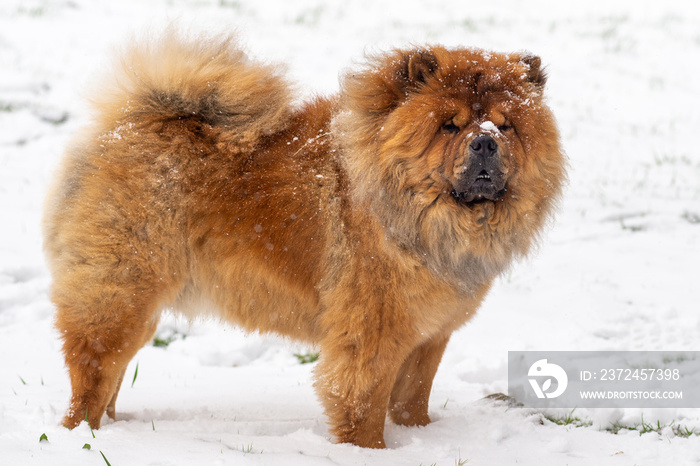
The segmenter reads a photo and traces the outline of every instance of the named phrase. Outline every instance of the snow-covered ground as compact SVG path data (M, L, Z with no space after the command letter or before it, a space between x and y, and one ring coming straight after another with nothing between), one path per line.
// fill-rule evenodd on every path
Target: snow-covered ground
M298 0L2 0L0 7L0 240L0 465L146 464L473 465L671 465L699 464L700 436L676 434L700 429L700 409L607 409L574 411L572 424L559 425L569 412L525 410L482 399L488 394L507 391L507 350L700 350L700 77L700 4L693 0L658 2L633 0L454 2L419 0ZM270 336L251 335L211 322L188 323L166 315L158 335L171 342L167 347L147 346L132 361L116 407L123 419L92 433L85 424L71 432L59 426L70 392L47 294L49 279L42 255L39 223L46 185L69 137L88 117L81 96L108 62L111 51L135 31L157 30L173 19L192 30L239 31L252 54L287 63L301 97L336 91L338 71L360 60L365 52L427 42L508 50L528 49L540 55L549 70L548 94L571 162L570 183L555 223L532 258L518 264L498 281L476 319L453 337L435 381L430 412L435 422L424 429L387 425L387 451L373 451L332 443L310 381L313 364L300 364L294 354L314 350Z

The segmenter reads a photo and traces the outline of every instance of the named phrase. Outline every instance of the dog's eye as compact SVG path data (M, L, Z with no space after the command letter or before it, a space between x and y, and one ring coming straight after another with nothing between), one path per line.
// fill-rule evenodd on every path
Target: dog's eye
M456 133L460 131L460 128L456 125L454 124L452 120L450 120L442 125L442 130L448 133Z
M512 130L513 128L512 126L508 124L506 124L498 126L498 130L501 132L506 132Z

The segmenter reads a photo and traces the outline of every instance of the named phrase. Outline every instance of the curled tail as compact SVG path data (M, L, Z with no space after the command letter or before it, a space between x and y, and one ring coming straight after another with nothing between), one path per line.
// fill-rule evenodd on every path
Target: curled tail
M197 118L203 123L224 128L240 143L254 144L262 136L272 134L284 128L289 116L292 98L289 85L282 77L277 67L250 60L232 37L196 38L184 38L171 28L160 39L149 41L133 41L123 54L113 74L112 83L93 100L98 110L97 120L108 126L130 122L147 122L187 118Z

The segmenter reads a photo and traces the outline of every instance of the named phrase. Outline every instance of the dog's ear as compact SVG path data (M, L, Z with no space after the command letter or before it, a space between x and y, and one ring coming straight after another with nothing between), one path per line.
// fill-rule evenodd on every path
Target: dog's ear
M434 74L438 67L438 62L436 57L430 50L420 49L406 55L406 74L409 86L417 86L425 83L430 76Z
M395 108L406 99L409 93L420 88L438 70L438 61L434 53L427 49L414 49L409 51L403 50L397 50L381 55L369 58L367 67L363 70L346 74L341 86L344 96L344 103L350 109L355 109L365 111L371 114L383 115Z
M541 59L537 56L530 54L525 54L520 59L521 63L526 66L526 80L536 85L537 87L542 88L545 86L547 79L547 74L542 68L541 63Z

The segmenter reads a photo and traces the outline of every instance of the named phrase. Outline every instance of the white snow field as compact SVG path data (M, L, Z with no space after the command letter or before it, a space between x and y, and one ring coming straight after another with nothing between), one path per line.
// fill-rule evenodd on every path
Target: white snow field
M332 0L2 0L0 7L0 433L0 465L278 465L685 465L700 464L700 409L640 409L538 410L515 408L483 397L507 390L507 351L523 350L700 350L700 3L693 0L660 1L520 1ZM47 293L50 280L42 255L40 221L46 188L68 138L89 118L84 96L117 48L133 33L159 30L173 20L193 31L238 31L252 55L286 63L302 97L337 91L338 74L368 53L409 44L436 43L513 51L527 49L541 56L549 71L548 100L558 119L570 164L570 181L556 219L532 257L517 264L497 282L475 319L453 336L435 381L430 410L434 423L421 429L386 425L387 450L375 451L333 442L312 386L313 364L301 364L295 355L315 351L273 336L247 335L232 327L208 321L190 323L166 314L157 335L163 346L149 345L131 363L116 407L123 420L108 422L92 433L85 423L72 432L59 426L71 393Z

